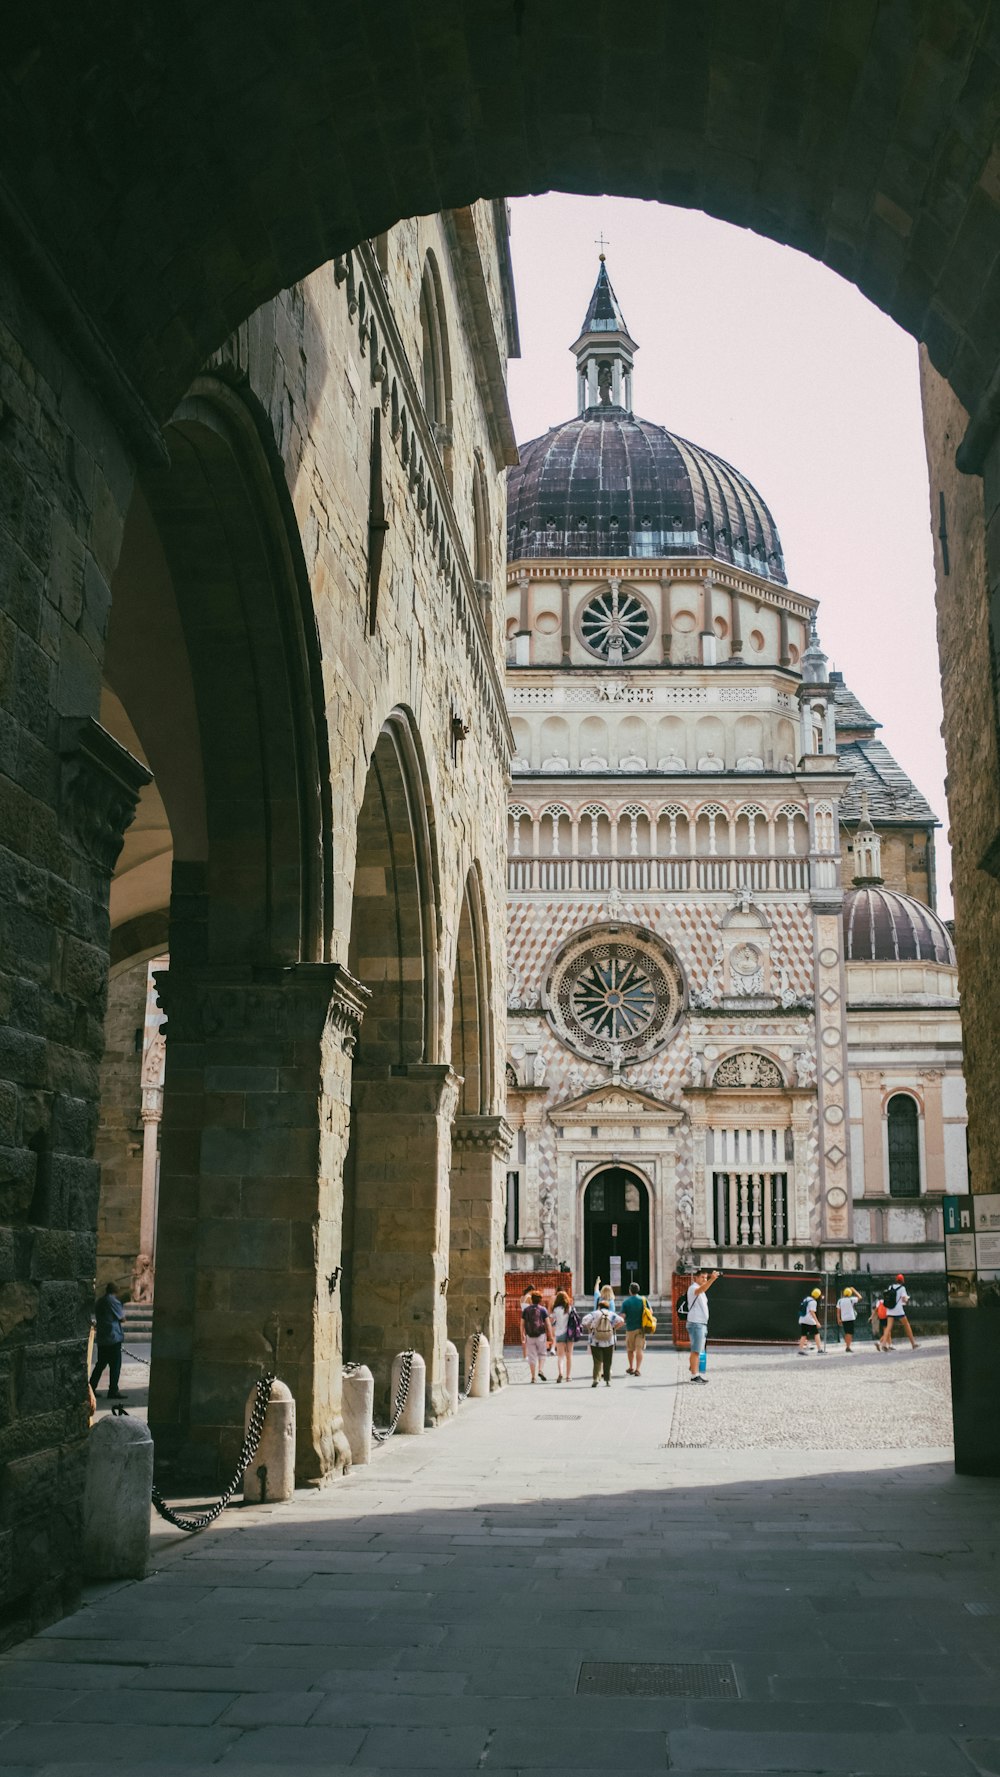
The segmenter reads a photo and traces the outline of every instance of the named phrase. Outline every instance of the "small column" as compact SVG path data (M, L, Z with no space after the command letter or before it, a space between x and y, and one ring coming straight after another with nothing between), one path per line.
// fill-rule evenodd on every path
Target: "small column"
M458 1345L479 1328L485 1330L497 1349L502 1349L504 1232L507 1165L513 1140L513 1129L502 1116L463 1115L456 1117L452 1132L451 1195L451 1237L449 1261L448 1327Z
M561 600L561 637L562 657L561 664L565 666L571 664L571 652L572 636L570 610L570 604L571 580L564 578L560 580Z
M731 642L731 656L735 659L742 656L743 644L741 617L741 604L739 592L735 589L730 589Z
M151 1495L153 1479L153 1443L147 1426L136 1419L126 1416L100 1419L89 1435L83 1509L83 1570L90 1580L140 1579L145 1576L149 1550Z
M670 608L672 581L665 577L661 577L660 582L661 617L661 657L664 662L670 662L672 650L672 629Z
M359 1466L367 1465L371 1459L374 1391L374 1381L371 1370L366 1365L352 1365L343 1374L343 1428L350 1448L352 1464Z
M923 1088L924 1108L924 1153L925 1169L923 1188L925 1192L940 1192L946 1189L942 1090L943 1070L927 1070L920 1076Z
M414 1349L410 1356L409 1380L406 1398L396 1431L404 1435L422 1435L425 1429L427 1372L423 1356ZM393 1360L391 1368L389 1406L393 1412L402 1373L404 1353L399 1353Z
M789 618L786 610L781 609L779 613L779 666L788 669L791 665L789 634Z
M445 1387L451 1413L456 1415L459 1405L460 1381L460 1362L458 1349L452 1340L448 1340L445 1349Z
M272 1385L257 1451L251 1460L243 1478L243 1498L245 1504L272 1504L284 1502L293 1497L295 1486L295 1458L296 1424L295 1402L287 1385L276 1379ZM257 1397L257 1390L254 1386L246 1402L244 1430L248 1432Z
M882 1090L883 1076L880 1071L866 1070L860 1073L862 1112L862 1130L864 1165L863 1194L868 1197L885 1193L887 1188L884 1170L882 1119Z
M369 1364L375 1377L377 1405L386 1403L389 1365L393 1354L413 1346L426 1362L428 1403L432 1419L445 1416L448 1409L444 1372L449 1256L451 1127L461 1080L446 1064L410 1064L401 1069L354 1076L352 1091L354 1122L353 1258L350 1293L352 1316L349 1344L352 1357Z

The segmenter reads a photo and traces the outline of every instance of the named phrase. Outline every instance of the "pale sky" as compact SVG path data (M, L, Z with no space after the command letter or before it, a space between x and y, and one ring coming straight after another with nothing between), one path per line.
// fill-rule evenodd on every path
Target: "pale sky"
M838 275L795 251L696 212L632 200L549 195L512 202L512 245L523 357L510 365L510 397L517 437L525 442L576 412L575 366L568 348L578 334L598 270L597 236L607 236L607 268L638 352L633 383L635 411L723 457L747 475L766 501L778 526L791 587L820 600L819 635L831 662L882 726L880 736L946 825L940 687L935 636L933 560L915 342ZM939 911L952 911L948 850L943 829L937 839Z

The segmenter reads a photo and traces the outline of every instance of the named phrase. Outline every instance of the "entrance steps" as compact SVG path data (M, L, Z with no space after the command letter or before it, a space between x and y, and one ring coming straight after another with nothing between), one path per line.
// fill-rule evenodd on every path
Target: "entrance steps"
M151 1341L153 1322L153 1303L148 1303L125 1303L123 1330L126 1342L147 1343Z

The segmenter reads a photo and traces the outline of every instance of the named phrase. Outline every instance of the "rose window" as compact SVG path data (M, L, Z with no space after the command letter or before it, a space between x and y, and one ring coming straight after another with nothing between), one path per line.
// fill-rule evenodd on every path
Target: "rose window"
M604 659L615 658L622 661L636 654L649 639L651 618L648 607L637 595L613 583L610 587L593 598L585 607L580 618L580 632L587 647Z
M666 1041L680 1014L683 992L679 970L667 951L649 934L629 931L576 944L557 961L547 991L548 1010L555 1029L568 1045L588 1058L623 1063L645 1058Z

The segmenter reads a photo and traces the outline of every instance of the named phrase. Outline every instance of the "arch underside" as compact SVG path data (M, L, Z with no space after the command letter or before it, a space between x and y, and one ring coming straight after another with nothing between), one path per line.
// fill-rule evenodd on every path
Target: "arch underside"
M267 0L247 0L240 21L242 79L233 80L228 16L204 8L187 22L122 12L95 34L89 14L62 1L20 25L5 155L11 214L22 218L153 411L165 418L208 354L258 305L340 251L404 218L487 197L550 189L630 195L697 208L801 249L843 274L919 339L969 408L996 366L995 279L969 277L968 266L992 266L1000 212L997 182L984 175L995 145L995 54L986 0L950 14L946 33L934 7L802 8L792 0L776 0L763 23L757 9L638 0L629 21L643 54L629 58L627 106L600 64L607 11L594 0L551 6L462 7L454 0L380 7L376 31L344 0L304 3L278 35ZM320 79L318 70L377 65L381 79Z

